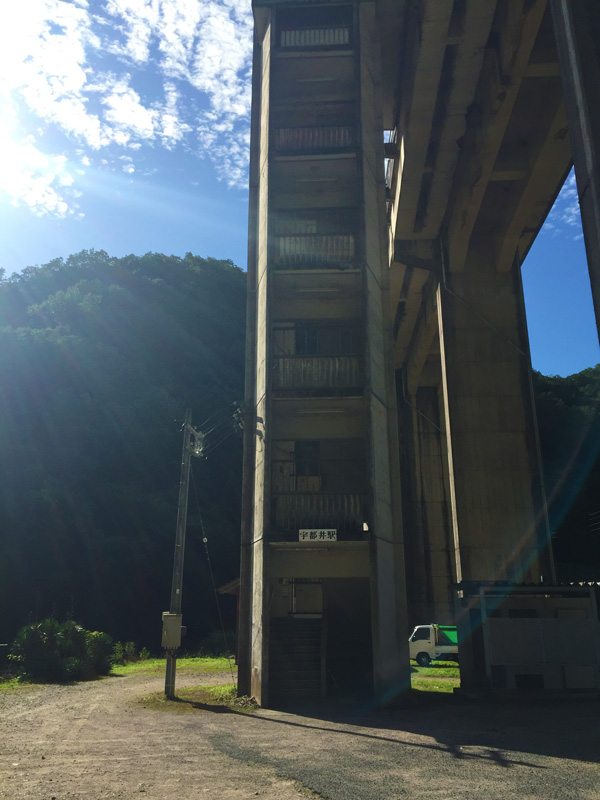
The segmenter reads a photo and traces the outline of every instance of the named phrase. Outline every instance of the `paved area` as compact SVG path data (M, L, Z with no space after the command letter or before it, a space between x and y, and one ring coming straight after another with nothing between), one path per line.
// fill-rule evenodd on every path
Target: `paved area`
M190 709L188 713L158 711L133 702L137 697L162 690L162 679L132 676L64 687L37 687L14 695L0 695L0 798L48 800L123 798L137 794L155 800L199 798L231 799L260 797L269 800L297 800L308 797L336 800L460 800L464 798L538 800L598 800L600 796L600 704L597 700L542 703L529 700L475 704L450 697L405 710L377 711L367 708L352 711L298 713L261 710L249 716L224 710ZM215 676L197 675L184 677L177 686L214 682Z

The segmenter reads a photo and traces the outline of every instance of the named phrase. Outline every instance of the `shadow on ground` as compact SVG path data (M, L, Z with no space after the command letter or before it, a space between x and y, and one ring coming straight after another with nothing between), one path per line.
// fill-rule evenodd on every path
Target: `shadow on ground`
M407 745L390 734L400 731L434 739L437 744L412 742L410 746L447 750L457 759L488 758L504 766L515 764L527 765L526 761L515 759L514 754L533 754L598 763L600 759L600 702L597 698L551 699L533 695L475 701L456 695L433 692L412 692L405 703L394 708L376 709L366 703L352 707L342 702L314 705L307 704L282 707L273 712L263 711L260 718L282 725L336 732L340 735ZM480 752L469 752L468 748L474 748ZM510 751L513 756L503 755Z
M214 704L178 697L174 697L169 700L169 702L183 704L197 710L219 713L236 714L241 714L241 712L222 704Z

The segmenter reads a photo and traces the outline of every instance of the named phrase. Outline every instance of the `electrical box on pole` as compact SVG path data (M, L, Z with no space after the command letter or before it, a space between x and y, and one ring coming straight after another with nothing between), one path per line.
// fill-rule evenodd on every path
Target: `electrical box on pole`
M162 617L163 626L162 631L162 647L167 650L172 650L177 649L181 646L182 630L182 614L163 612Z

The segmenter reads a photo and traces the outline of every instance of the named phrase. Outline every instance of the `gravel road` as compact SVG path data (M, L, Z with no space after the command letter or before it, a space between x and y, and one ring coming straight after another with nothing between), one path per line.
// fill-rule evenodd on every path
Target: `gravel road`
M135 699L163 688L161 677L130 676L68 686L39 686L0 697L0 798L14 800L60 800L144 797L150 800L232 799L300 800L308 797L335 800L459 800L463 798L493 800L600 800L600 703L596 700L543 703L533 701L475 704L449 697L434 704L403 710L298 714L260 710L251 715L193 709L181 714L142 707ZM231 680L216 675L181 675L177 687Z

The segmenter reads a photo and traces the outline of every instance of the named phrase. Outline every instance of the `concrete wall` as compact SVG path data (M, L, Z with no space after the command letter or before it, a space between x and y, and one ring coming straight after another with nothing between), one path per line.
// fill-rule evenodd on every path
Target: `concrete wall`
M506 690L597 690L600 686L600 623L593 593L567 587L562 589L549 586L545 589L524 591L515 587L512 593L504 594L482 587L478 595L467 595L462 602L463 609L459 615L459 633L461 673L461 687L467 690L481 688Z

